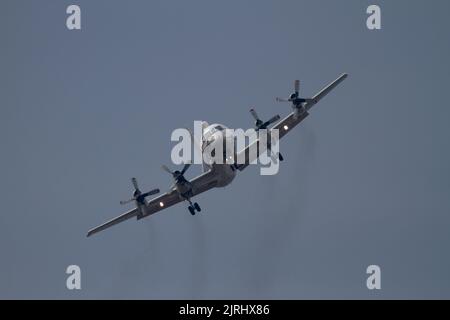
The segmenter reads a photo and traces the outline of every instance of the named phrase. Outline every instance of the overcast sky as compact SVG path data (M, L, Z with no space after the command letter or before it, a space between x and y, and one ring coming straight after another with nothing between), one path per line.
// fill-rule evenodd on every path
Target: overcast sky
M2 0L0 6L0 298L270 298L450 298L449 255L450 194L449 105L450 49L448 19L450 3L444 0L426 1L205 1L32 1ZM263 118L290 113L289 105L275 103L275 97L290 94L294 79L301 79L303 96L311 96L344 71L351 76L311 111L311 116L282 140L280 148L285 160L276 176L261 176L256 165L240 173L229 187L212 190L196 198L204 210L192 218L184 202L138 222L131 220L87 239L87 230L131 208L118 205L133 192L129 177L136 176L143 189L158 187L164 192L171 185L171 177L160 169L161 164L172 166L170 134L174 129L193 125L194 119L221 123L231 128L248 128L254 124L248 109L253 105ZM376 2L382 9L382 30L370 32L366 27L366 7ZM82 31L66 30L66 7L75 2L82 10ZM82 290L67 291L65 269L72 264L81 266ZM369 291L366 286L366 268L373 263L381 267L382 290ZM191 178L200 173L200 166L193 166L185 176Z

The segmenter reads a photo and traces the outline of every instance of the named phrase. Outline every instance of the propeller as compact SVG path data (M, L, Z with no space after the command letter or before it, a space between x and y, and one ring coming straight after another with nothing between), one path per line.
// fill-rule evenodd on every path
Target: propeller
M298 96L300 88L300 82L299 80L295 80L294 82L294 86L295 94Z
M139 191L139 188L137 183L137 179L134 177L132 178L131 179L132 183L136 191Z
M162 169L172 175L174 179L177 183L185 180L184 175L184 174L188 169L191 165L191 163L186 163L181 171L178 170L172 171L165 165L162 165Z
M280 119L280 116L278 115L273 116L272 118L265 122L262 121L259 117L254 109L252 109L254 108L250 109L250 112L255 119L256 120L255 125L255 131L259 131L261 129L267 129L268 126L277 121ZM271 155L272 158L275 162L276 156L273 151L269 148ZM280 152L279 154L278 152L278 160L283 161L284 159Z
M294 83L294 93L291 94L289 98L282 98L276 97L276 101L279 102L291 102L297 105L306 101L306 99L299 99L300 83L300 81L299 80L295 80Z
M277 121L280 119L280 116L278 115L273 116L272 118L265 122L262 121L259 117L254 109L250 109L250 113L251 113L255 120L255 130L257 131L261 129L267 129L268 126Z
M148 192L144 193L141 192L138 186L137 179L133 177L131 180L135 190L131 199L123 201L120 201L120 204L123 205L135 201L141 203L139 204L144 204L144 199L149 196L152 195L159 193L161 191L158 189L154 189Z

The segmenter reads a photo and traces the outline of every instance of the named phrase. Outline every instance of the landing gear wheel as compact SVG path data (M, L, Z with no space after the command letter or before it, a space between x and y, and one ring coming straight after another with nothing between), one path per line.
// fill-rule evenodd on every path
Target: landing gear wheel
M190 205L188 208L188 209L191 214L191 215L195 215L195 208L194 207Z
M199 203L194 203L193 205L196 211L197 210L199 212L201 212L201 209L199 205L197 204Z

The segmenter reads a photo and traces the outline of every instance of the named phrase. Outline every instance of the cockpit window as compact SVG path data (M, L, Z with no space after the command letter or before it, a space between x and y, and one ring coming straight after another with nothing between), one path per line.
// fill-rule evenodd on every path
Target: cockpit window
M225 127L224 127L220 125L217 125L209 129L208 130L204 135L205 136L205 140L208 140L215 132L220 131L225 131Z

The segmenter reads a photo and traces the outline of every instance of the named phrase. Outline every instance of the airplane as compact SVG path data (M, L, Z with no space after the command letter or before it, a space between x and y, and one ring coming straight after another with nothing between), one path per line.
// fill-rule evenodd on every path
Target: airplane
M183 176L192 164L186 163L181 170L173 171L163 164L162 169L172 175L173 183L167 192L156 197L149 201L145 200L149 196L159 193L159 189L154 189L143 194L138 187L137 180L132 177L132 182L135 190L131 199L119 202L123 204L135 202L136 207L111 220L88 231L87 237L134 217L139 220L154 214L164 209L185 201L189 202L188 210L193 215L202 210L197 202L192 203L192 198L213 188L225 187L233 181L237 172L245 169L253 160L249 151L255 142L261 152L265 148L272 153L271 157L277 157L281 162L285 159L279 154L275 156L270 149L270 145L260 147L258 139L239 152L234 152L237 158L245 156L245 162L241 164L225 162L221 164L203 162L203 173L189 181ZM280 116L276 115L267 121L262 121L253 108L249 110L255 120L255 131L266 129L270 132L275 129L279 130L279 140L283 137L308 116L310 109L347 78L348 74L344 73L311 98L303 98L299 97L300 87L300 80L294 80L294 92L287 99L275 98L278 102L291 102L292 112L269 129L269 126L280 120ZM205 147L218 141L226 143L235 138L232 134L228 134L224 125L218 124L209 124L203 120L202 127L201 141L197 145L202 152Z

